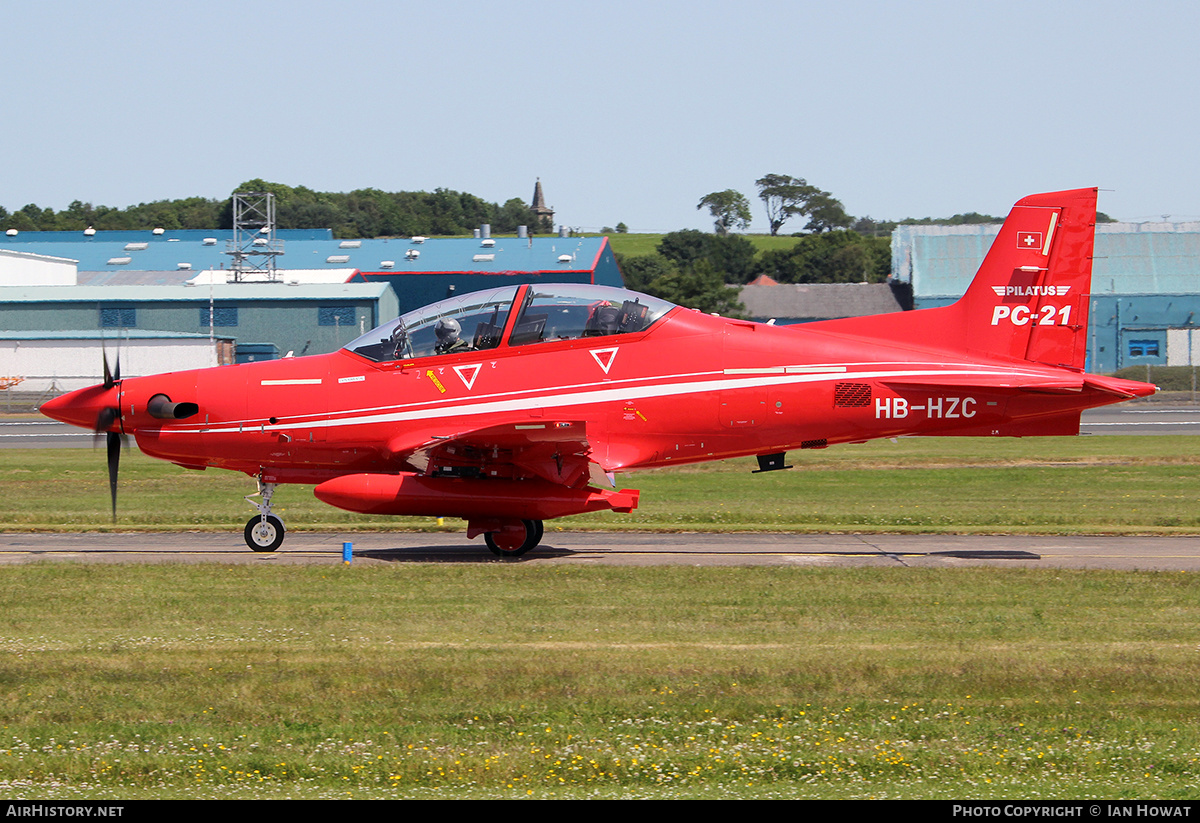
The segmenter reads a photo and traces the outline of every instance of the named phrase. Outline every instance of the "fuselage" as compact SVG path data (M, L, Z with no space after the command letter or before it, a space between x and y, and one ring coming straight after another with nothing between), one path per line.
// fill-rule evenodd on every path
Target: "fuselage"
M1076 372L1027 362L966 358L928 345L884 344L820 323L787 327L722 318L674 307L646 329L632 333L510 344L508 339L493 348L378 361L345 349L323 355L124 379L106 391L97 386L47 403L45 413L84 426L97 419L94 406L117 405L121 412L110 428L132 434L144 453L190 468L220 467L280 482L318 483L344 474L397 472L397 458L427 443L499 424L576 420L585 424L593 462L614 472L916 434L993 436L1078 433L1078 411L1154 391L1144 384L1095 377L1091 386ZM185 419L158 419L148 413L152 397L195 403L199 410Z

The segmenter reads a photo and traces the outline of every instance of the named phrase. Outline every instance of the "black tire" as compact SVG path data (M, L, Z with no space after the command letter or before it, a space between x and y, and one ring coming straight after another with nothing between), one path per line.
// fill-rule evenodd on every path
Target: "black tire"
M244 532L245 541L250 549L257 552L274 552L283 542L285 535L284 525L280 519L272 515L268 515L264 522L262 516L255 516L247 522Z
M484 534L485 542L492 553L500 557L519 557L538 545L544 533L544 526L541 520L524 520L520 522L524 528L524 537L519 544L507 534L503 533L490 532Z

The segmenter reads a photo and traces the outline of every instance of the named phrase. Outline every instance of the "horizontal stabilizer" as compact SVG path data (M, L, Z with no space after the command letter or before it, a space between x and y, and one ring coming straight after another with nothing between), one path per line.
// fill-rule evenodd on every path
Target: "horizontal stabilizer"
M1084 375L1031 375L1027 374L965 375L948 374L914 378L906 377L901 380L882 380L883 385L894 390L934 391L946 388L975 389L980 391L1013 390L1059 394L1081 392L1085 385Z
M1151 384L1102 375L1087 374L1083 377L1088 388L1108 393L1121 398L1128 398L1149 396L1155 393L1157 387Z
M881 384L895 391L935 391L948 388L977 390L981 392L1001 390L1016 390L1029 393L1054 394L1079 394L1086 389L1105 393L1124 399L1149 396L1155 393L1156 387L1150 384L1113 377L1085 373L1048 375L1024 374L968 375L952 374L917 377L908 376L898 380L881 380Z

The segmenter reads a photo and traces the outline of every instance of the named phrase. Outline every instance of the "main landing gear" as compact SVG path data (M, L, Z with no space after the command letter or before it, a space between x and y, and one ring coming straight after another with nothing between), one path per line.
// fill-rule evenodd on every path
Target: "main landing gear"
M485 542L493 554L502 557L516 557L524 554L539 544L544 534L544 525L542 520L520 520L508 525L498 531L486 532L484 536Z
M281 520L271 513L271 499L276 487L275 483L265 483L259 478L257 492L244 498L260 513L248 521L244 530L244 537L249 548L257 552L272 552L279 548L285 538L285 529ZM256 496L261 496L261 503L251 499Z
M498 557L519 557L537 546L545 534L543 520L505 520L495 519L472 525L473 533L469 532L469 536L475 537L482 533L489 550ZM247 522L244 531L245 542L252 551L268 553L276 551L283 543L285 536L285 528L281 519L272 513L272 500L277 484L265 482L259 476L257 493L245 496L246 501L259 512Z

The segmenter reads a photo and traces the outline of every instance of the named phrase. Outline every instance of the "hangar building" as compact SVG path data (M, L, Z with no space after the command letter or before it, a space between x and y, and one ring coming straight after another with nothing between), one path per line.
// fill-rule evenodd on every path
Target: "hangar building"
M1200 365L1200 222L1156 223L1104 223L1096 225L1087 370L1098 373L1110 373L1132 365ZM956 226L901 225L892 233L892 278L910 285L915 309L949 304L962 296L1001 226L993 224Z
M0 328L7 332L58 331L107 331L110 340L124 339L127 332L168 332L227 338L237 341L237 360L272 359L292 351L296 356L333 351L373 327L397 315L396 300L386 283L319 284L296 287L280 283L242 283L207 286L170 285L152 286L16 286L0 288Z
M621 286L623 281L606 237L504 237L335 240L327 230L276 230L275 237L283 243L283 253L277 260L277 267L295 275L290 279L327 282L352 280L384 282L391 285L402 313L445 297L511 283L540 282L568 282ZM231 231L168 230L159 234L149 231L92 232L22 232L14 236L0 235L0 253L10 250L77 261L80 284L122 283L122 272L176 272L184 275L170 282L181 282L201 272L228 270L230 258L226 251ZM10 281L3 276L5 261L0 257L0 284Z
M110 341L161 332L209 339L217 349L217 362L232 362L229 346L221 350L215 340L232 341L239 361L332 351L396 315L446 297L509 283L570 282L621 285L621 276L607 238L531 237L427 239L335 240L329 230L277 230L274 236L283 243L277 282L229 282L231 231L148 231L32 232L0 236L0 331L22 334L22 341L9 341L4 345L30 347L33 333L70 334L80 341L105 331ZM84 364L98 373L99 355Z
M232 358L233 341L223 337L212 338L207 334L126 330L119 339L94 331L0 331L0 388L11 382L14 391L41 396L54 395L99 383L104 356L114 363L119 348L121 374L136 376L188 369L205 368L218 365L224 357Z

